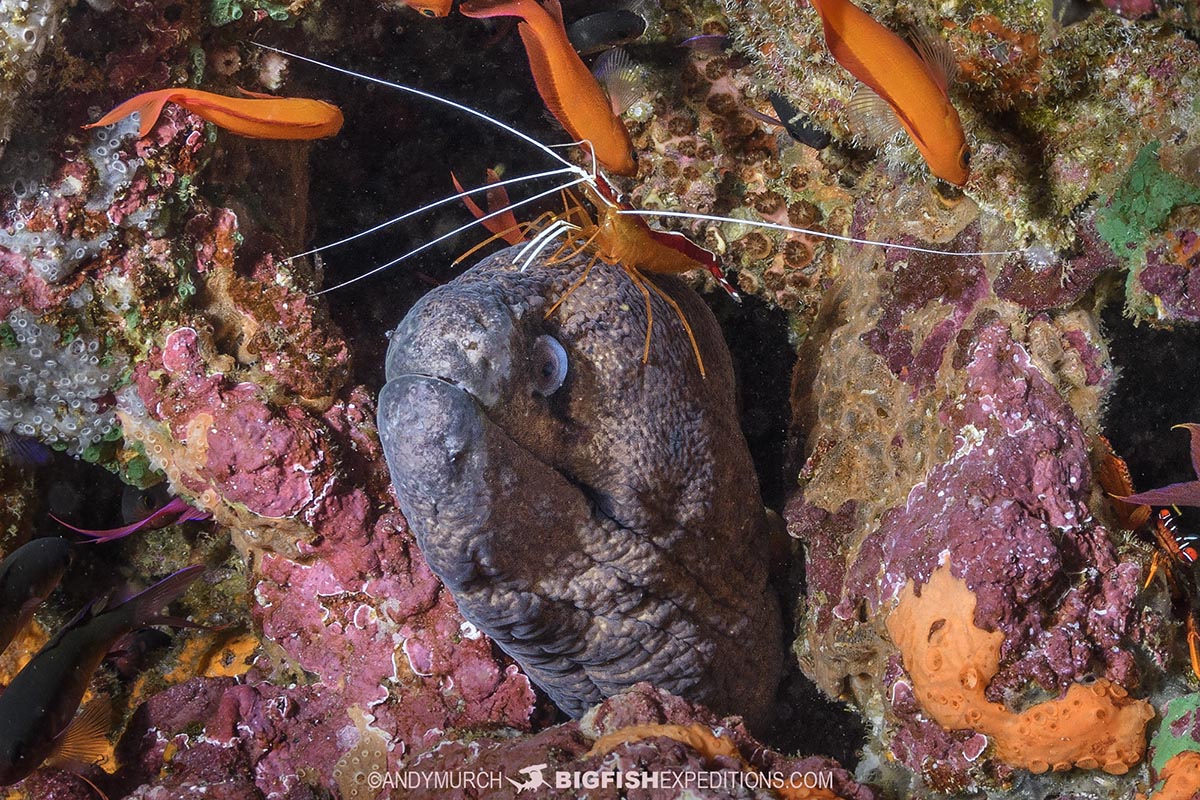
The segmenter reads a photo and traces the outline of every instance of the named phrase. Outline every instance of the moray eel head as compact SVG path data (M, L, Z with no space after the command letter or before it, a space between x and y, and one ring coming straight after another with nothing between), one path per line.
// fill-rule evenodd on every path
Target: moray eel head
M742 713L752 725L767 721L782 666L782 638L777 601L767 585L765 518L749 454L738 426L730 360L714 318L699 297L674 278L652 278L682 306L701 346L709 377L702 379L682 325L662 300L655 296L650 357L642 363L646 326L645 299L620 268L600 262L549 318L545 313L587 265L587 258L517 270L508 249L423 297L392 334L377 419L397 498L426 560L451 591L464 616L494 639L560 707L575 717L602 699L644 679L723 713Z

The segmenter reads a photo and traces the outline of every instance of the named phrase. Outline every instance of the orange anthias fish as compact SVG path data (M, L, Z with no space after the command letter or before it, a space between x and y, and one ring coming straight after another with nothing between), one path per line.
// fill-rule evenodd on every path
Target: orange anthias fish
M514 16L520 18L518 29L525 45L536 85L548 108L573 138L588 141L596 158L605 169L616 174L630 176L637 173L636 155L627 129L614 112L604 91L570 44L567 37L558 0L548 0L546 8L534 0L474 0L459 6L464 15L475 18Z
M122 103L96 122L82 126L86 129L113 124L136 112L140 114L139 136L144 137L149 134L167 102L172 102L229 131L252 138L306 140L334 136L343 125L343 115L337 107L322 101L304 98L284 98L242 90L245 97L230 97L195 89L169 88L140 94Z
M407 6L417 11L422 15L428 17L446 17L450 12L453 0L403 0Z
M949 53L919 43L920 55L900 38L847 0L809 0L822 19L827 46L835 59L889 107L897 122L910 135L936 177L960 186L968 180L970 152L957 111L949 101L948 84L955 65ZM859 92L852 102L860 117L874 116L878 120L879 112L887 113L885 109L869 109L879 101L868 93ZM875 127L888 128L876 121ZM889 134L894 128L877 133Z

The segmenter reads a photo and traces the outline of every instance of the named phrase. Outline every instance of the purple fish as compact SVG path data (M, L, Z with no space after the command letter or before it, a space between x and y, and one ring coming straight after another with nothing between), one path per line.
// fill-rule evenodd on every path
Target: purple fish
M211 514L192 507L180 498L175 498L138 522L111 529L85 529L70 525L52 514L50 516L60 524L79 534L89 537L95 543L103 543L119 539L144 528L155 529L188 521L198 521L210 519Z
M1172 427L1188 429L1191 437L1190 448L1193 469L1197 476L1198 480L1173 484L1160 488L1120 498L1123 502L1156 506L1181 506L1200 507L1200 424L1192 423L1185 423Z

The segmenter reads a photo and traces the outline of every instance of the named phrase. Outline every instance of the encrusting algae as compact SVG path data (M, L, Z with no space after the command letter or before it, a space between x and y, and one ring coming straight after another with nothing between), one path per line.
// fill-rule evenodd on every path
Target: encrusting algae
M926 713L946 730L973 729L988 736L999 761L1037 773L1075 768L1102 769L1112 774L1123 774L1141 761L1146 747L1145 726L1155 713L1148 702L1130 698L1124 688L1104 678L1089 685L1074 683L1062 698L1040 703L1018 713L988 699L985 693L993 676L998 672L1004 633L983 631L974 624L976 599L964 580L954 577L949 567L942 564L916 594L912 581L907 584L887 622L888 632L902 654L904 665L912 680L912 689Z

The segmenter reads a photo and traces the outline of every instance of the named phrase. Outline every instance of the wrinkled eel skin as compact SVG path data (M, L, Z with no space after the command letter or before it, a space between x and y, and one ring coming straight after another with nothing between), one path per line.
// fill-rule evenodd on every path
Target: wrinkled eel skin
M600 263L548 320L545 311L584 267L585 257L549 266L536 262L523 272L512 265L515 248L497 254L422 298L392 334L378 413L379 429L400 506L426 559L452 593L463 615L495 640L560 707L575 718L602 699L643 679L722 713L741 713L752 727L767 723L782 667L781 615L768 583L766 524L756 477L738 422L730 357L715 320L699 297L675 278L655 277L655 283L680 303L699 341L708 375L703 379L676 314L655 296L650 358L642 364L646 320L643 296L619 268ZM561 343L568 367L564 382L550 392L546 371L547 335Z

